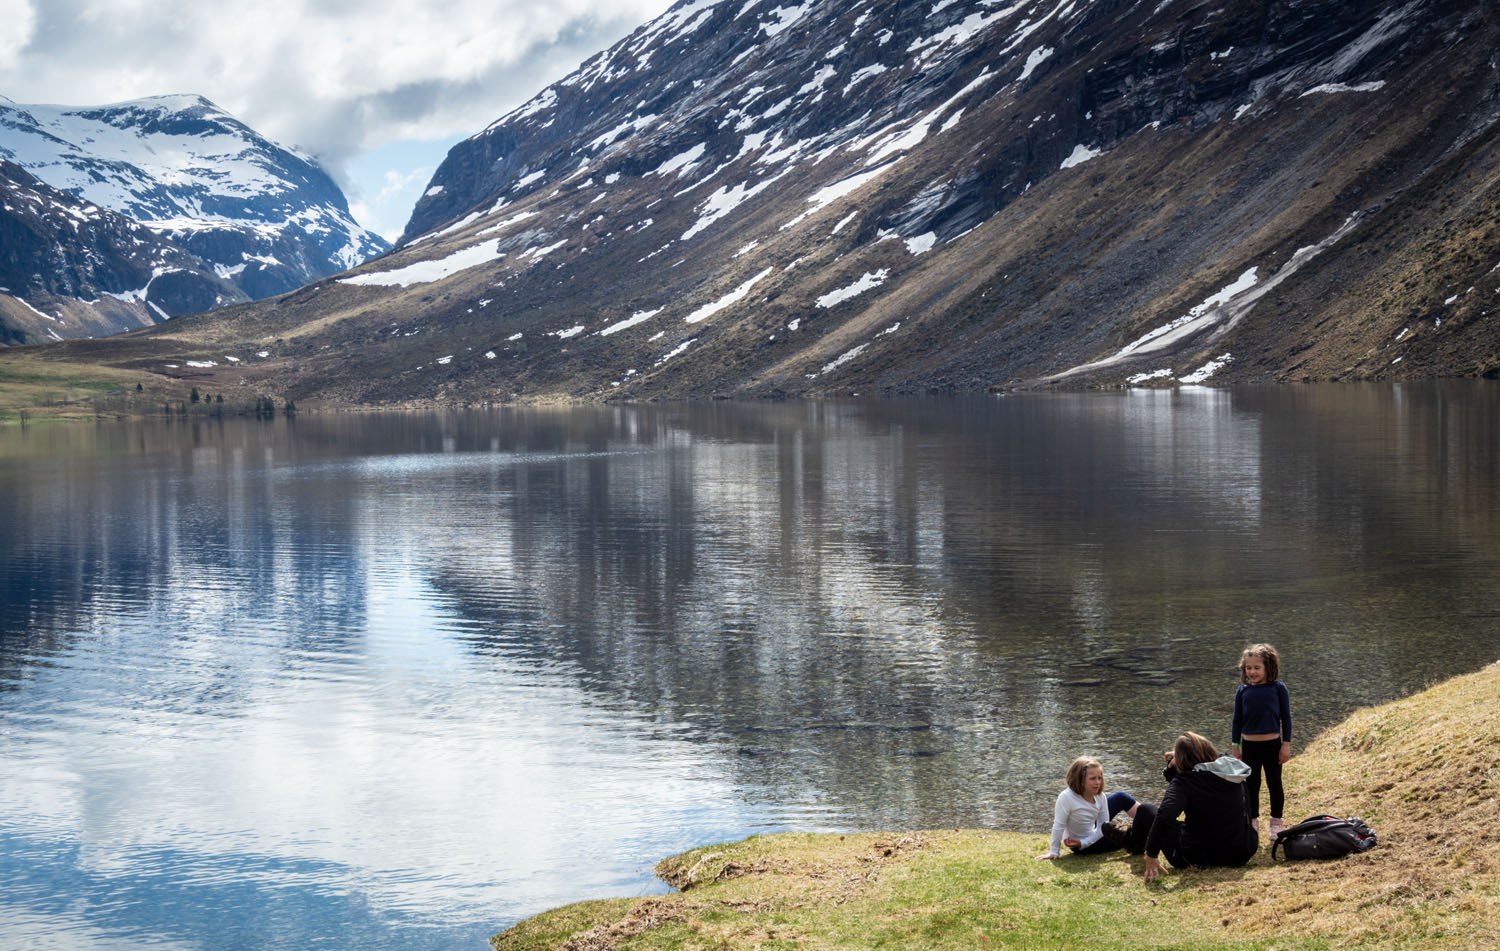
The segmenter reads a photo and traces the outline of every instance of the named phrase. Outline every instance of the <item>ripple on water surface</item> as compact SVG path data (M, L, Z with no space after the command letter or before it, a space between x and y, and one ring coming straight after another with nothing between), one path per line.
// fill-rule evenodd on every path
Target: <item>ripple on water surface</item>
M477 948L509 920L571 900L655 889L651 865L680 850L757 831L986 825L1043 829L1068 760L1085 751L1103 759L1112 786L1156 789L1155 753L1183 726L1226 740L1234 661L1246 640L1269 638L1284 650L1300 741L1347 713L1500 654L1500 464L1494 387L1059 395L985 401L534 410L399 416L307 416L287 422L0 433L0 945L47 948Z

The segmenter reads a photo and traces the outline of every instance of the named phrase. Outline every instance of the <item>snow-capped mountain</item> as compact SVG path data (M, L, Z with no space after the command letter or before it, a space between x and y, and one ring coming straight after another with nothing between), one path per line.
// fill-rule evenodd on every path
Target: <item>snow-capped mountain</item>
M286 337L248 372L299 399L481 401L539 397L651 399L689 396L925 392L1021 385L1417 377L1500 373L1500 339L1488 314L1500 282L1500 8L1469 0L685 0L449 152L393 254L268 305L255 319ZM213 347L249 346L224 327ZM192 356L163 344L162 366Z
M161 237L199 256L253 300L292 290L320 277L344 270L388 249L388 244L353 221L341 190L311 159L274 144L199 95L155 97L89 108L18 104L0 97L0 154L53 187L136 220Z
M156 323L166 318L248 300L240 290L215 273L210 265L159 236L134 220L48 186L15 164L0 158L0 345L88 336L103 336Z

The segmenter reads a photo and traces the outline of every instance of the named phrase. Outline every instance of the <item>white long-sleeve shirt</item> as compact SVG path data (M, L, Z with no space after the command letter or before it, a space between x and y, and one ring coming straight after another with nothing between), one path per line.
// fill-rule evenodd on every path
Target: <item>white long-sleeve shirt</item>
M1050 854L1059 856L1063 840L1067 836L1080 840L1080 848L1088 847L1103 837L1102 829L1109 819L1107 797L1102 794L1097 795L1092 803L1069 788L1064 788L1058 795L1055 808L1050 847Z

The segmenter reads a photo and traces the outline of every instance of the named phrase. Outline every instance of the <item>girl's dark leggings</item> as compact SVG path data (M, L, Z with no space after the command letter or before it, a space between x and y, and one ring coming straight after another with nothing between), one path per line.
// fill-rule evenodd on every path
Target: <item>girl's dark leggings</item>
M1120 791L1109 793L1106 800L1110 819L1123 812L1127 812L1131 808L1137 806L1137 800L1127 792ZM1077 854L1094 854L1119 849L1119 845L1107 839L1101 839L1091 845L1082 849L1074 850ZM1144 827L1149 830L1149 822ZM1140 837L1144 842L1144 832Z
M1252 819L1258 819L1261 775L1263 769L1270 800L1270 815L1274 818L1282 818L1284 814L1284 790L1282 780L1282 766L1278 760L1282 741L1278 739L1259 741L1243 740L1241 748L1242 759L1252 769L1246 784L1246 807L1248 816Z

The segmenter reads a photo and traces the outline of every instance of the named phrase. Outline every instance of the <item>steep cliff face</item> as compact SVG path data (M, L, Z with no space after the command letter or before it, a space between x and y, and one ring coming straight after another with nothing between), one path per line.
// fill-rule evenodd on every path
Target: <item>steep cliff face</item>
M239 289L218 276L206 262L162 239L136 221L45 185L13 163L0 159L0 344L39 342L85 336L103 336L154 324L165 318L247 300Z
M0 158L12 161L52 187L140 222L161 242L171 243L205 262L246 297L257 299L295 289L314 279L344 270L388 249L385 242L353 222L341 191L315 163L267 140L200 96L167 96L92 108L22 105L0 98Z
M254 312L284 338L252 372L295 394L367 401L922 392L1002 386L1490 375L1500 366L1500 343L1487 313L1500 277L1499 207L1500 15L1490 4L1452 0L805 0L688 0L451 151L419 204L395 254ZM218 348L238 339L227 322L216 331Z

